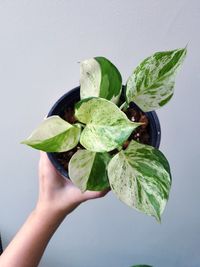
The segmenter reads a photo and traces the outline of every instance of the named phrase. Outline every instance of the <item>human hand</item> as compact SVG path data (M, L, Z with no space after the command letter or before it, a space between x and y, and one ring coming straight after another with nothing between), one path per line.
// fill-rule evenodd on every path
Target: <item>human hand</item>
M39 197L37 205L37 209L41 210L45 210L49 212L52 212L58 216L65 216L72 211L81 203L87 200L92 199L99 198L105 196L109 190L105 190L101 192L91 191L87 191L83 193L68 179L66 179L59 174L54 167L48 158L47 154L42 151L40 155L39 168Z
M72 211L81 203L87 200L102 197L109 191L98 192L88 191L83 193L76 187L72 183L69 179L66 179L59 175L47 157L46 153L41 152L39 166L39 198L35 209L33 210L28 218L17 234L10 243L0 258L0 266L8 267L12 266L19 267L34 267L38 266L40 260L49 241L56 230L62 222L66 215Z

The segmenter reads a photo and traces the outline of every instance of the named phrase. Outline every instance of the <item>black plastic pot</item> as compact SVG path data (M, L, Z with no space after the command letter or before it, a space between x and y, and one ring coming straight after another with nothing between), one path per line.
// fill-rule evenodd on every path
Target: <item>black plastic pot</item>
M78 86L65 94L55 103L49 112L47 116L58 115L62 117L66 108L67 107L74 106L74 104L80 100L80 87ZM145 113L148 118L150 127L150 145L156 148L159 148L161 136L161 132L159 120L157 116L155 111L150 111L152 112L147 112ZM59 173L63 176L68 178L68 174L67 172L58 160L56 156L57 153L47 153L50 160ZM132 104L133 106L139 109L133 102Z

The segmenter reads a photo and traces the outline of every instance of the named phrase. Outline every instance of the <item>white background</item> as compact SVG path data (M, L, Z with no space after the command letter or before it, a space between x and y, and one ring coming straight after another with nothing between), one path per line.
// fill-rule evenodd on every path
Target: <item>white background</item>
M128 267L133 264L144 263L159 267L200 267L200 261L200 181L199 170L200 158L199 121L200 107L199 103L200 95L200 39L199 35L200 21L200 2L196 0L171 0L165 1L157 0L95 1L57 0L13 1L0 0L0 108L1 120L0 125L1 154L0 177L0 229L5 247L34 207L37 198L38 182L37 172L38 152L19 144L40 123L55 101L64 93L79 84L79 61L96 56L106 56L121 70L124 84L127 78L140 61L154 52L184 47L188 42L188 55L180 72L177 76L175 94L171 102L158 112L162 128L162 136L161 149L170 161L173 177L173 183L169 201L160 226L154 219L129 208L119 202L111 192L106 198L85 203L69 216L53 237L39 267L112 267Z

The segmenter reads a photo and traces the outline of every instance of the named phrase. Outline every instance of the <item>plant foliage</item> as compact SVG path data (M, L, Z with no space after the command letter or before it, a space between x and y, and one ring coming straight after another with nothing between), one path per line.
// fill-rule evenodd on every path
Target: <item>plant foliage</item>
M169 164L165 156L157 149L151 146L139 143L132 140L126 149L122 149L123 144L137 127L141 127L141 123L137 123L130 121L126 115L119 107L123 103L120 103L120 98L122 91L122 80L120 72L109 60L104 57L96 57L81 62L80 69L80 96L81 100L75 105L75 116L77 120L76 124L71 124L65 121L58 116L53 116L46 119L42 123L23 143L37 149L49 152L61 152L68 151L76 147L79 142L84 148L79 150L71 157L68 170L69 176L73 183L83 191L88 190L94 190L99 191L109 187L120 200L129 206L149 215L154 216L159 222L168 198L171 185L171 176ZM186 48L169 51L158 52L142 61L128 78L125 89L125 98L126 102L123 106L123 108L127 107L131 102L135 102L143 112L154 110L163 106L170 100L174 93L175 76L186 55L187 50Z

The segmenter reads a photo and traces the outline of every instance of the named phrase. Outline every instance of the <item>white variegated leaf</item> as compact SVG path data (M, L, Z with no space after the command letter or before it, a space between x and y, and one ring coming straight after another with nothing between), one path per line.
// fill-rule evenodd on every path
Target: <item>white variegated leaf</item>
M116 67L107 59L104 57L95 57L81 62L80 67L80 93L81 99L92 97L99 97L104 98L113 102L118 103L121 93L122 85L122 78L120 73Z
M127 103L134 102L144 111L151 111L159 108L166 104L170 100L173 95L174 91L175 78L178 68L182 63L186 55L187 50L185 48L171 51L158 52L147 58L135 69L133 73L129 78L127 82L126 89L126 99Z
M54 115L45 119L41 125L24 141L22 143L30 146L36 149L38 149L47 152L62 152L67 151L73 148L78 144L81 130L80 126L72 125L59 117L59 116Z
M111 188L118 198L130 207L133 207L140 211L153 216L159 221L168 199L171 183L171 179L170 168L167 160L163 154L158 150L150 146L141 144L135 141L131 141L131 142L126 150L122 150L111 159L108 166L108 176Z
M86 150L78 150L72 157L70 160L69 165L69 176L73 183L82 191L88 190L97 191L101 191L107 188L109 188L109 183L107 175L107 166L110 159L110 155L107 153L98 153Z
M110 151L122 145L124 141L128 138L134 129L140 125L140 123L135 123L130 121L124 113L113 103L105 99L99 98L88 98L90 99L85 99L76 104L75 111L75 115L78 120L87 125L82 132L80 139L80 143L87 149L91 151L97 152L101 152Z

